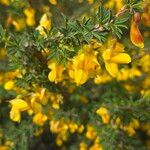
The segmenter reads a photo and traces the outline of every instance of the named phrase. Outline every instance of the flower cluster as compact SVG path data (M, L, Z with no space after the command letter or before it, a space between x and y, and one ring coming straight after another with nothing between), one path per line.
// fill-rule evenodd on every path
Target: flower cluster
M148 29L150 26L150 3L146 0L138 2L138 1L109 0L100 3L95 0L79 0L75 1L69 0L66 2L62 0L49 0L33 2L33 0L27 1L22 1L0 0L0 17L2 17L2 26L0 26L0 132L0 150L23 149L37 149L37 145L42 149L68 149L91 150L128 149L149 149L150 147L150 80L150 46L149 41L150 33ZM69 18L78 18L80 15L79 20L73 20ZM62 11L67 17L62 15ZM123 29L128 27L128 31ZM108 9L112 9L113 13ZM97 9L98 13L95 15Z

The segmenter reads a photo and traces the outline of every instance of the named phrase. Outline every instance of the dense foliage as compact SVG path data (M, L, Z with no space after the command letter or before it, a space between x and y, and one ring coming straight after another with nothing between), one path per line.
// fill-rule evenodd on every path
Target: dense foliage
M150 29L150 4L149 0L35 0L0 0L0 104L0 150L63 150L150 150Z

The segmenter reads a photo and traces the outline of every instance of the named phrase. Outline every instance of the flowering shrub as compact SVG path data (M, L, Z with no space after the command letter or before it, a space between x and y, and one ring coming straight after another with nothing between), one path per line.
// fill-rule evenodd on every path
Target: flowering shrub
M0 87L0 150L36 150L58 150L117 150L146 150L150 149L150 45L149 41L150 35L150 4L149 0L76 0L36 0L0 0Z

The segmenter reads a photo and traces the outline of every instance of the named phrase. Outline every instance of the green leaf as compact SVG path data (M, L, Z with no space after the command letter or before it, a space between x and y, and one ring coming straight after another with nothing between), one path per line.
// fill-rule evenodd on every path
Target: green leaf
M100 5L98 12L98 15L99 23L102 25L109 21L110 21L112 15L111 11L104 8L104 6Z

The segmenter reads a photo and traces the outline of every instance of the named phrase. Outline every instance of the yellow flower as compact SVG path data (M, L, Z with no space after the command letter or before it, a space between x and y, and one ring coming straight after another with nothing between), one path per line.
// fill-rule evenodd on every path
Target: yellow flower
M42 113L38 113L34 115L36 116L33 117L33 121L36 125L43 126L45 122L46 120L47 122L47 118L48 119L46 115L43 115Z
M131 69L127 68L122 68L119 73L117 77L117 80L120 80L118 81L122 80L126 80L131 79L135 77L139 77L143 74L142 73L138 68L134 67L130 68Z
M66 130L61 130L57 135L56 140L56 144L59 146L61 146L63 143L64 142L67 140L67 134Z
M0 0L0 3L6 6L8 6L10 4L9 0Z
M42 88L36 87L35 91L36 89L36 91L32 96L33 99L31 101L32 103L36 101L42 104L42 105L46 105L48 101L48 97L47 99L48 93L45 88Z
M24 13L26 16L26 22L28 26L34 26L35 24L35 10L33 8L29 7L29 8L24 9Z
M21 111L24 111L28 109L29 107L26 101L25 101L21 99L16 99L18 98L14 99L10 101L9 101L12 107L18 108L20 112Z
M57 85L57 83L62 81L63 77L62 79L62 74L64 70L64 69L63 65L59 64L55 61L52 61L48 62L48 68L52 70L50 72L48 76L48 77L51 82L55 82Z
M115 121L115 126L116 128L121 126L121 121L120 117L117 117Z
M75 133L78 128L78 125L76 123L70 122L69 124L69 128L71 133Z
M25 25L25 23L23 19L22 18L18 19L20 18L17 19L12 21L13 26L14 26L16 31L18 32L24 29Z
M41 18L40 22L40 26L44 27L45 29L50 30L51 26L51 21L47 14L43 14L43 16Z
M107 109L104 107L100 107L96 112L98 115L102 117L102 120L104 124L108 124L110 120L110 116Z
M9 147L7 146L0 146L0 150L9 150Z
M94 80L95 84L99 84L108 82L112 80L112 78L107 72L103 72L102 74L96 76Z
M129 136L131 136L135 135L136 132L134 128L129 125L127 125L123 127L123 130L128 133Z
M8 81L4 84L4 89L7 90L12 90L14 87L14 81L10 80Z
M34 113L36 114L37 113L41 113L42 111L42 105L38 102L37 102L35 97L34 96L31 100L31 107Z
M23 101L25 100L19 99L14 99L10 101L10 103L12 107L10 113L10 119L16 122L20 122L21 118L21 112L29 109L29 107L27 103L28 102Z
M132 119L132 120L129 124L124 126L123 129L124 131L128 133L129 136L132 136L136 134L135 128L136 129L138 129L140 126L140 124L138 120L136 119Z
M106 69L112 77L116 77L118 74L119 73L118 64L127 64L131 62L131 57L126 53L124 53L124 47L119 43L115 43L114 47L113 47L110 49L106 49L103 53L103 57L105 64Z
M96 137L96 133L93 127L94 126L88 125L87 128L86 137L90 140L94 140Z
M62 146L63 145L63 141L59 138L57 138L56 141L57 146Z
M134 128L134 129L138 129L140 127L140 123L139 120L135 119L132 119L131 123L130 121L130 126Z
M60 105L63 101L63 96L60 94L54 93L50 93L50 100L52 103L52 107L55 109L59 109L60 107Z
M53 133L59 133L59 132L68 130L69 127L68 126L63 120L62 118L61 120L55 121L56 120L51 120L50 123L50 131Z
M93 4L94 2L94 0L87 0L89 4Z
M149 72L150 70L150 54L145 54L144 52L143 56L144 55L139 61L141 67L144 72Z
M85 126L81 125L79 126L77 131L79 132L77 133L82 133L84 131L84 127Z
M14 121L15 122L20 122L21 118L21 115L19 109L15 107L12 107L10 113L10 119Z
M96 143L97 144L93 144L89 149L90 150L103 150L102 146L100 144Z
M40 25L36 28L40 33L42 35L45 37L46 37L46 34L44 30L45 29L49 31L51 28L51 21L48 16L47 14L43 14L40 20Z
M95 74L99 72L101 68L99 63L98 62L97 57L97 53L93 51L92 47L90 46L92 45L85 45L82 50L79 51L78 55L74 57L71 64L70 63L70 67L68 64L69 70L69 76L75 81L78 86L85 83L88 79L94 77Z
M57 4L57 0L49 0L49 1L52 5L56 5Z
M83 142L81 142L80 145L80 149L78 150L87 150L87 144Z

